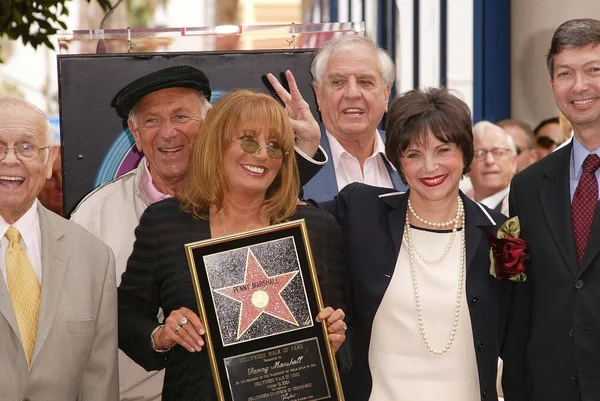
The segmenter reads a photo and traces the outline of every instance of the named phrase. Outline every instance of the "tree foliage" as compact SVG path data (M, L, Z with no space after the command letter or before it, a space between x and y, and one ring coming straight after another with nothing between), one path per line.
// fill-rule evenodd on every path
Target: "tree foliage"
M0 37L6 36L12 40L16 40L20 38L25 45L29 44L35 48L42 44L54 50L54 46L48 37L56 34L58 30L67 28L63 20L64 17L68 16L68 10L65 4L72 0L0 0ZM108 11L111 6L109 0L93 0L99 4L104 11ZM89 4L92 0L86 0Z

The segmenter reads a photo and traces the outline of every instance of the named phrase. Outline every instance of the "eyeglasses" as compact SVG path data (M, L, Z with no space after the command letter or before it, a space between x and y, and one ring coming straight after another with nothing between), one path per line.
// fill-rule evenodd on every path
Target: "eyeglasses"
M536 139L536 145L541 148L545 149L549 149L555 146L557 146L561 144L561 143L555 141L551 138L546 136L538 136Z
M37 159L40 155L40 151L48 148L51 146L41 147L28 143L24 143L17 146L10 148L0 144L0 161L4 160L7 155L9 150L13 150L17 159L23 162L29 162Z
M232 142L240 144L243 151L252 154L257 154L263 147L256 141L250 137L243 137L237 140L233 140ZM266 151L269 156L274 159L281 159L290 152L284 152L278 143L274 142L269 142L266 146Z
M497 148L487 149L479 149L474 152L474 159L479 160L484 160L488 153L491 153L495 159L501 159L507 156L511 151L509 148L501 148L495 147Z

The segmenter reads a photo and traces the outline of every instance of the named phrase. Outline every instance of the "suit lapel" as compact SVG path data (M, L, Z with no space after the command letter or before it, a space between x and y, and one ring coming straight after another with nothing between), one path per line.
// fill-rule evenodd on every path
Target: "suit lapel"
M401 180L397 172L394 168L389 162L382 154L381 156L382 158L393 186L397 191L404 191L408 188L407 187Z
M18 328L18 325L8 290L7 284L3 277L0 273L0 314L2 314L9 324L20 343L21 339L20 332Z
M52 221L53 217L50 212L40 205L38 208L40 219L40 224L42 251L42 273L41 296L40 313L38 323L36 339L32 359L32 365L48 334L53 322L57 309L57 305L61 295L61 289L67 268L67 258L68 260L67 248L62 238L64 234L64 224L57 224Z
M330 146L324 126L321 124L321 138L320 145L326 153L328 158L328 162L322 166L319 172L304 186L306 197L321 202L334 199L337 195L337 181Z
M460 195L463 202L465 213L465 222L464 227L465 231L466 253L466 260L467 272L472 264L478 249L485 235L493 234L492 229L498 222L494 221L484 208L475 202L469 199L461 192ZM487 240L483 243L487 244Z
M398 257L402 241L406 217L406 214L408 202L408 192L402 196L398 194L383 196L381 196L381 200L389 206L390 208L387 215L391 235L394 243L396 259Z
M561 152L556 163L549 165L548 169L544 172L544 181L541 186L540 191L540 200L541 206L555 243L562 255L566 264L570 269L573 275L577 274L578 269L571 214L571 205L569 184L570 158L572 146L571 144L556 152ZM540 227L539 230L544 230L544 227ZM597 221L595 226L598 227Z
M408 190L407 185L403 183L397 171L384 155L381 155L390 178L393 186L396 190L404 192ZM385 144L385 131L378 130L378 133L381 137Z

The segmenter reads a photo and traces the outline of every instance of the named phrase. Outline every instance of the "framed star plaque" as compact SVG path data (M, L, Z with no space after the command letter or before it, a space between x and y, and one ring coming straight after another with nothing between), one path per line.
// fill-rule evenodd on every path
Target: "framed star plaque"
M304 220L297 220L239 234L206 240L185 245L189 265L201 318L206 328L205 340L219 401L273 401L344 400L334 354L327 339L326 324L316 322L317 313L324 308Z

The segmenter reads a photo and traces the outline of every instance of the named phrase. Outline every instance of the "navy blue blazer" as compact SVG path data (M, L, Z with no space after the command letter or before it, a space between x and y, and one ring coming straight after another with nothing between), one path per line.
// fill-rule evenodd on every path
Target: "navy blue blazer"
M334 168L330 146L324 125L321 125L321 138L320 145L325 151L328 157L328 161L303 187L305 199L312 199L318 202L324 202L334 199L338 193L338 186ZM401 191L405 191L407 187L400 178L397 172L387 159L382 156L386 167L391 179L394 189ZM385 141L385 131L377 131L381 136Z
M393 192L393 190L354 183L349 185L341 191L336 200L322 205L339 220L346 246L353 301L348 307L349 318L353 323L353 364L349 374L342 377L346 401L367 401L373 384L368 363L368 352L373 320L392 277L401 245L407 207L408 193ZM482 400L497 400L496 384L497 366L509 312L511 292L515 284L506 280L498 282L490 275L489 244L488 235L496 233L498 226L506 220L505 216L471 200L461 193L465 211L467 265L466 278L466 294L473 332Z

